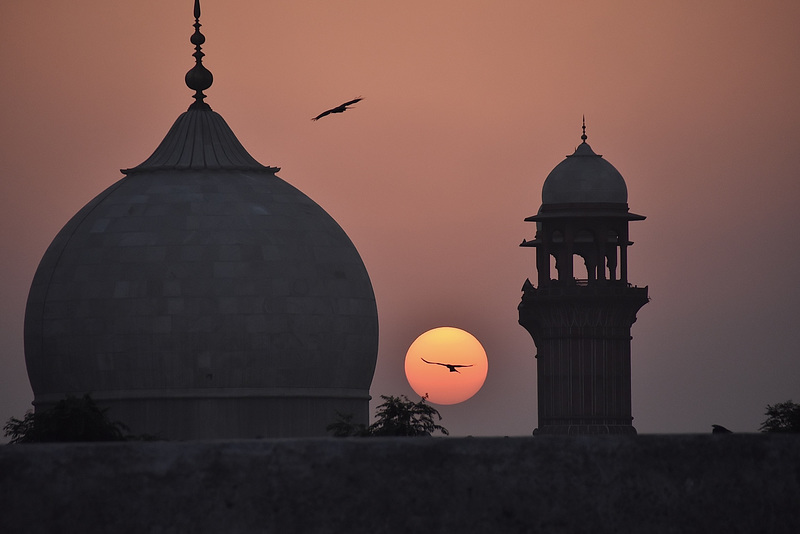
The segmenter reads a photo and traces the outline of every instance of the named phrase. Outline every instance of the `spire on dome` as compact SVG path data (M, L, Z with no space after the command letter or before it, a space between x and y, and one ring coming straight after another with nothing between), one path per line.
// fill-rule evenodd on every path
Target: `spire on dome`
M205 170L226 171L264 172L274 174L279 168L262 165L246 151L222 117L211 109L204 101L205 97L203 91L212 85L213 75L201 64L204 54L201 50L201 45L205 42L205 38L199 30L200 5L198 0L194 2L195 31L190 40L195 47L196 65L186 73L185 79L188 87L196 91L194 97L195 101L188 110L180 115L162 141L150 157L138 166L121 171L127 175L139 173L162 171Z
M602 155L594 153L591 147L587 142L585 115L582 115L582 133L581 137L582 142L575 150L573 154L567 156L568 158L574 156L581 156L602 157Z
M193 97L196 101L188 108L196 110L211 110L210 106L204 102L205 96L203 92L211 86L213 81L213 76L211 72L202 65L202 58L205 54L201 50L201 46L205 41L205 36L198 30L201 26L199 19L201 13L199 0L195 0L194 7L194 12L195 22L193 25L195 30L189 41L195 46L195 51L192 55L196 58L196 65L186 73L185 82L189 88L195 90L195 94Z
M581 138L583 143L586 143L587 138L586 131L585 119L585 115L583 115L582 118L582 132Z

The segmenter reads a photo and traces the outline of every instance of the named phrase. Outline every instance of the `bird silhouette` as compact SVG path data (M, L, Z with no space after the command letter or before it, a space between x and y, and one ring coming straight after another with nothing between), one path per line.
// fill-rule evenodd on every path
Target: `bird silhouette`
M357 103L364 99L361 97L352 100L344 103L338 106L325 111L321 113L317 116L310 120L315 121L330 114L335 113L341 113L350 108L347 107Z
M474 366L472 365L449 364L447 363L432 362L428 361L423 358L420 359L427 364L438 365L443 366L448 368L450 372L455 372L460 373L457 368L470 367Z

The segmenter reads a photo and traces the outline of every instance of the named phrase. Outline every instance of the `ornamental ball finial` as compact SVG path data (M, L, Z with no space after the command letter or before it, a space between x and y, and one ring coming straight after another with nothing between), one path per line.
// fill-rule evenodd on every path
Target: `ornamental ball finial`
M199 22L199 18L201 13L199 0L195 0L194 7L194 14L195 22L193 25L195 30L189 41L195 46L195 52L192 54L195 58L196 62L193 68L188 71L185 76L185 82L189 88L195 91L193 97L196 101L188 108L191 109L211 110L210 106L204 102L206 95L202 92L211 86L213 82L213 75L202 63L202 59L205 54L201 51L201 46L205 41L205 37L200 31L201 24Z

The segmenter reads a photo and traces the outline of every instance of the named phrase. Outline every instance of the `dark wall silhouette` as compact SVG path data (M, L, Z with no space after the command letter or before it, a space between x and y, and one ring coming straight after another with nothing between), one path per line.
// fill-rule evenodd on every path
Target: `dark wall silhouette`
M682 533L800 533L800 436L792 435L741 434L709 435L691 436L602 436L503 438L406 438L283 440L220 442L24 445L0 446L0 532L50 533L55 532L265 532L437 532Z

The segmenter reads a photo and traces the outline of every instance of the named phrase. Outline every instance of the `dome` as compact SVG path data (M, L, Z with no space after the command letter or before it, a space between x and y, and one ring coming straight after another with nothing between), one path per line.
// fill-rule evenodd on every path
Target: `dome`
M624 179L613 165L594 152L584 140L577 148L573 154L568 156L552 170L546 179L542 189L542 204L601 203L627 204L627 189Z
M323 436L338 412L354 415L354 422L368 422L369 391L377 359L378 327L376 303L368 273L354 245L333 218L307 196L275 174L280 169L261 165L244 149L222 117L195 95L197 101L177 120L153 155L82 208L59 232L39 263L30 292L25 315L25 357L37 409L46 408L67 396L88 393L133 432L175 439Z
M57 235L39 264L28 300L25 322L26 360L37 407L49 405L69 394L91 393L97 402L152 401L168 398L313 399L338 397L348 401L336 408L344 413L350 400L366 405L377 356L377 310L370 279L359 254L342 228L314 201L275 175L275 168L261 166L245 152L221 117L212 111L189 110L181 116L154 155L81 209ZM171 430L140 420L133 407L118 407L111 413L138 431L169 436ZM270 434L270 428L261 427L251 436L236 430L234 438ZM327 424L335 420L335 410L328 410ZM196 437L188 430L177 437Z

